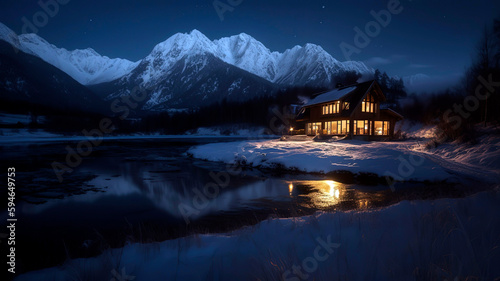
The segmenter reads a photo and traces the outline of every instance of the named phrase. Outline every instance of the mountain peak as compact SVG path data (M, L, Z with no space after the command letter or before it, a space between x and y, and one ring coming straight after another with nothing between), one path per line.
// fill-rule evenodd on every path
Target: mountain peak
M265 79L273 83L288 85L315 84L321 85L335 73L343 69L353 70L362 73L371 71L362 62L340 62L335 59L320 46L310 43L280 52L272 52L263 44L250 35L243 32L235 35L214 40L210 40L199 29L194 29L186 33L176 33L164 41L156 45L148 56L139 62L134 63L124 59L112 59L100 55L92 48L69 51L63 48L58 48L35 34L25 34L18 36L6 26L0 23L0 39L4 40L24 51L37 56L65 72L81 83L87 85L106 82L126 76L139 64L147 65L150 77L161 76L168 72L177 62L184 58L193 58L193 63L202 67L207 60L204 56L208 54L227 63Z
M183 55L190 53L203 52L203 49L212 49L213 42L209 40L206 36L197 29L193 29L190 33L177 33L160 43L155 46L150 56L152 55L156 57L158 56L165 55L169 57Z
M308 50L308 51L325 52L326 52L321 46L314 44L310 43L306 43L304 47L304 49Z
M199 38L204 40L205 39L209 40L208 39L203 33L196 29L193 29L189 34L189 36L196 38Z

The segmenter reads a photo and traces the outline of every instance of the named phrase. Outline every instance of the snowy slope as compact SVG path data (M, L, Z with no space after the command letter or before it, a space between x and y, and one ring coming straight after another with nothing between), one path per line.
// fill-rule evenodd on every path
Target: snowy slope
M153 51L145 60L164 57L164 61L156 65L157 70L149 69L149 73L165 71L175 63L187 55L210 54L231 65L235 66L274 83L285 85L301 85L314 84L318 86L326 86L330 84L332 75L343 70L350 70L362 73L370 73L374 71L361 62L339 62L318 45L308 44L302 47L296 46L282 53L272 52L259 41L245 33L212 41L196 29L188 34L178 33L156 46Z
M210 54L223 61L274 83L290 86L312 85L317 86L330 86L332 75L343 70L349 70L361 73L370 73L374 71L361 62L339 62L318 45L310 44L303 46L296 46L282 53L272 52L259 41L245 33L212 41L196 29L188 33L178 33L158 44L148 56L142 60L150 61L155 60L154 68L147 69L145 73L145 81L160 76L186 56L193 56L201 54ZM71 51L57 47L35 34L25 34L17 36L12 30L0 23L0 38L23 51L39 57L63 71L84 85L92 85L115 80L128 74L141 63L118 58L113 59L100 55L91 48Z
M27 34L17 35L10 29L0 22L0 39L5 41L24 52L38 57L69 75L82 84L87 85L96 84L114 80L123 76L135 68L139 62L133 62L123 59L111 59L105 56L102 56L90 48L82 50L77 50L69 51L63 48L58 48L35 34Z
M0 40L6 41L8 43L19 50L20 47L19 39L16 33L6 26L0 22Z
M105 56L102 56L90 48L82 50L78 50L69 51L63 48L59 48L49 43L42 38L35 34L24 34L18 36L22 50L39 57L63 71L82 84L87 85L96 84L114 80L127 74L138 65L138 62L132 62L128 60L116 58L117 59L111 59Z
M401 144L397 142L377 142L347 141L327 143L310 141L294 142L287 142L276 140L267 140L265 141L248 141L219 144L219 143L201 145L192 148L188 151L195 158L229 163L244 162L251 166L258 167L271 168L280 165L291 169L295 168L305 172L316 172L349 171L353 173L367 172L376 174L383 177L387 175L398 176L401 162L399 156L409 160L410 155L419 161L419 165L415 165L413 172L409 175L405 175L405 179L421 181L428 180L433 181L446 180L453 177L442 167L436 163L423 157L418 157L417 153L406 148L410 143Z

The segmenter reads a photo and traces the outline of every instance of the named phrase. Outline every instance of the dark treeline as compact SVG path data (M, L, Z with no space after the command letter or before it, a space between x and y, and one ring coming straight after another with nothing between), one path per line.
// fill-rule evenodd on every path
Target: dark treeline
M475 135L474 128L476 124L493 125L498 126L500 122L500 19L496 19L492 25L485 27L482 36L475 49L471 66L467 69L461 82L453 88L430 94L410 95L411 101L406 103L402 108L402 112L407 119L424 123L438 125L445 133L449 140L459 139L465 141L473 140Z
M134 122L122 122L118 124L119 132L123 133L140 132L149 133L178 134L201 127L221 126L228 125L243 124L256 127L270 127L271 120L275 121L273 126L277 126L284 123L283 116L288 117L294 117L289 105L299 103L300 97L311 97L311 95L327 90L323 88L300 87L300 88L283 89L272 95L266 96L261 96L242 102L230 101L224 100L220 102L196 109L174 113L170 112L164 112L150 113L139 120ZM277 119L273 119L276 115Z
M28 129L45 129L55 133L70 134L82 132L81 130L95 127L101 119L106 118L106 114L92 112L70 108L64 109L48 106L38 104L27 101L16 101L2 100L0 104L0 111L9 114L22 114L30 117L30 122L23 123L19 122L16 124L3 125L2 128L10 128L19 129L23 128ZM43 116L44 118L43 124L38 122L38 118Z
M402 78L397 79L392 77L389 77L386 72L381 73L380 69L376 69L374 73L374 80L376 80L380 86L385 95L387 100L386 102L391 105L394 109L399 110L399 105L398 100L407 96L407 94L405 90L405 86Z

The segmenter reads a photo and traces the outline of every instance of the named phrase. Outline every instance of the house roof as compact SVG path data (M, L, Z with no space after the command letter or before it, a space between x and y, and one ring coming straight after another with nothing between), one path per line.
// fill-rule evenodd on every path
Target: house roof
M304 105L304 107L308 107L319 104L326 103L338 100L342 100L346 102L350 102L355 107L365 95L372 86L377 83L373 80L365 82L356 84L339 88L319 94L314 98ZM351 111L355 108L351 107Z
M381 113L385 113L389 115L392 115L401 120L405 118L402 115L395 111L390 108L383 108L385 109L381 109Z
M341 116L345 117L349 117L355 110L358 105L363 98L369 91L373 86L379 87L377 83L373 80L369 81L352 85L336 89L320 94L314 98L304 105L304 108L310 107L316 105L330 102L334 101L339 100L350 103L349 109L341 111ZM380 99L385 100L384 95Z
M351 87L346 87L329 91L318 95L303 106L305 107L314 105L333 101L342 99L345 96L356 89L356 86L349 86Z

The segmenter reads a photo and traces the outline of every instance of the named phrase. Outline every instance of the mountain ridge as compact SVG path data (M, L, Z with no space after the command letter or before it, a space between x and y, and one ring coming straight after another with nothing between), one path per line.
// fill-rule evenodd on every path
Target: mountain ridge
M356 71L362 74L367 73L372 73L373 69L367 67L364 63L352 61L340 62L327 53L321 46L309 43L302 46L295 46L282 52L272 51L253 37L245 33L211 40L198 30L195 29L188 33L176 33L162 42L158 43L146 57L136 62L120 58L110 58L99 54L91 48L84 49L68 50L54 46L36 34L27 34L17 35L6 26L0 23L0 38L23 51L39 57L65 72L83 85L93 85L111 81L122 78L130 74L143 60L160 55L166 56L163 65L167 69L172 66L186 55L195 55L205 53L209 53L225 62L265 79L270 82L286 86L302 86L306 85L329 86L333 75L338 72L344 70Z

